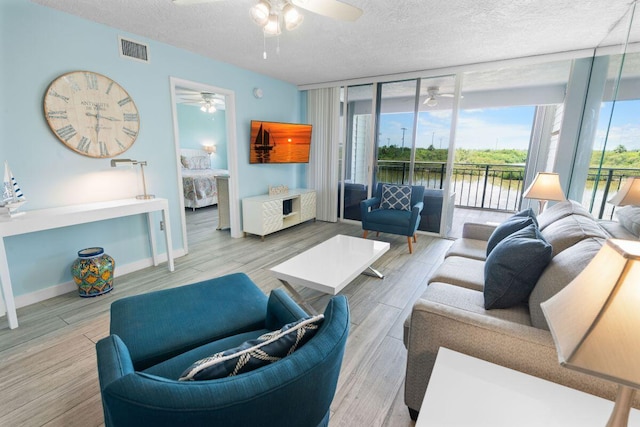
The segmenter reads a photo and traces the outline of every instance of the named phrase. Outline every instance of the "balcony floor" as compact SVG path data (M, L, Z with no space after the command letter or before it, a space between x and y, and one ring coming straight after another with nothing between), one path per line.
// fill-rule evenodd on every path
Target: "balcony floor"
M448 237L448 238L455 239L462 237L462 229L465 222L472 222L481 223L492 222L499 223L513 215L513 212L506 212L481 209L474 209L458 207L455 207L454 211L452 229Z

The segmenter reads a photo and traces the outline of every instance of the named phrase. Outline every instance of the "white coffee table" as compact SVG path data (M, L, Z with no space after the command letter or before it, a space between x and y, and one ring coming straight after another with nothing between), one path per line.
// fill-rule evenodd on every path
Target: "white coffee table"
M522 427L604 427L613 409L614 402L475 358L444 348L440 348L415 427L437 426L442 427L464 426L485 427L515 426ZM640 411L632 408L628 426L640 426Z
M383 278L380 273L371 268L371 265L389 250L390 246L388 242L377 241L342 235L337 235L317 245L270 269L273 274L281 281L298 301L304 304L306 308L310 308L295 289L291 285L299 285L333 295L339 292L360 274L366 271L370 271L378 277Z

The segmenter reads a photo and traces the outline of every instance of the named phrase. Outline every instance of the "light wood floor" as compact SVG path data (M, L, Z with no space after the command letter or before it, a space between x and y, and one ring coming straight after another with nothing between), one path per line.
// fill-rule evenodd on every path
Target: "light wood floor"
M238 239L231 238L228 231L216 231L216 208L202 208L193 213L188 210L189 254L176 260L176 271L170 274L164 264L115 278L113 292L96 298L85 299L71 293L17 310L21 327L9 331L6 317L0 318L0 426L101 426L103 421L96 366L95 343L108 334L110 304L121 297L185 284L234 272L246 272L265 293L282 285L267 271L270 267L336 234L361 236L360 225L313 221L267 236L263 243L256 235ZM378 426L413 426L403 402L403 384L406 354L402 341L402 326L415 300L424 291L428 277L441 260L451 241L419 235L413 256L409 254L405 237L382 234L378 239L391 242L391 249L373 265L386 276L383 280L361 275L342 291L349 299L352 324L338 386L332 407L331 426L367 427ZM325 308L329 296L300 287L299 292L320 312Z

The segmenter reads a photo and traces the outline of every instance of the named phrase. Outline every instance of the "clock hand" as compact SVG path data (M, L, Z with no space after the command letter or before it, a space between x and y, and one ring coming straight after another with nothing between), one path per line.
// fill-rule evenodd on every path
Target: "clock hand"
M121 121L120 119L113 117L105 116L101 116L99 117L106 120L115 121Z

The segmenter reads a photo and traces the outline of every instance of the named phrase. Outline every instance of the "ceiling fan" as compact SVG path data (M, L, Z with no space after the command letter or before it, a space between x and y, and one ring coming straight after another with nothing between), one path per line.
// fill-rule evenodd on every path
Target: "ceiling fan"
M440 89L439 86L432 86L427 88L427 92L428 96L426 100L422 103L430 107L436 106L438 103L438 98L452 98L456 95L452 93L440 93Z
M176 88L176 96L180 99L179 103L187 104L200 105L200 110L209 113L214 113L219 110L225 110L225 105L224 96L218 94L207 92L200 92L184 89L180 89Z
M252 17L254 8L262 4L266 6L268 15L286 13L296 6L314 13L332 18L333 19L345 21L355 21L363 14L362 10L338 0L260 0L256 6L252 7ZM217 2L222 0L172 0L175 5L186 5Z
M289 31L296 29L304 21L304 16L297 10L296 6L314 13L334 19L344 21L355 21L363 14L362 10L338 0L258 0L256 4L250 8L250 15L253 21L263 29L264 36L278 36L281 32L283 27ZM175 5L189 5L194 4L216 2L222 0L172 0ZM266 39L262 58L267 59L266 45ZM277 51L279 54L279 42Z

